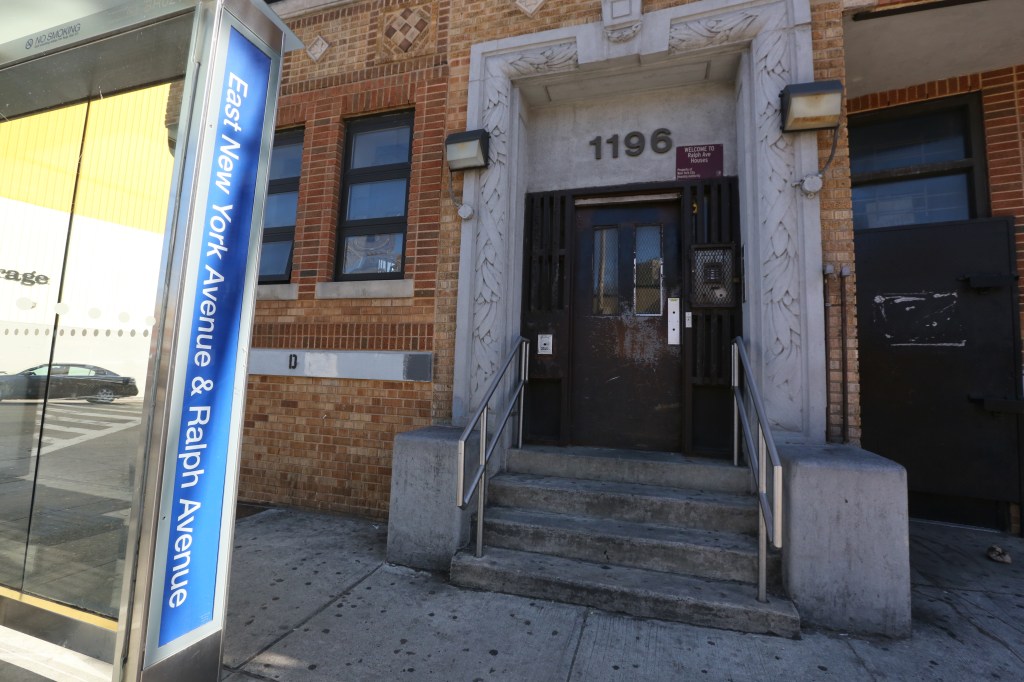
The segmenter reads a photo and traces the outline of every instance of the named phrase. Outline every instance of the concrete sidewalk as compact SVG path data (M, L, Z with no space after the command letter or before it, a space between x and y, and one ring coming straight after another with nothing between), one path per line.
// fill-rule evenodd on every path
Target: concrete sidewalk
M271 680L322 682L384 680L579 682L658 680L1017 680L1024 678L1024 540L1000 534L915 522L911 526L914 633L908 640L868 639L806 629L799 640L736 633L618 615L582 607L451 587L441 576L385 564L386 525L346 518L271 508L239 520L236 533L224 665L228 682ZM986 558L985 549L997 543L1009 552L1016 563L1002 565Z

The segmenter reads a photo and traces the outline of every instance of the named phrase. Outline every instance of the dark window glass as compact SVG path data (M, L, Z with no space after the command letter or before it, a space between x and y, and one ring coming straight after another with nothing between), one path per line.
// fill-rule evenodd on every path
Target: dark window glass
M593 272L593 314L598 315L614 315L619 313L618 260L618 228L612 227L596 229L594 233Z
M284 272L288 270L291 258L293 241L282 241L264 241L261 254L260 267L261 275L265 272L269 273L278 272Z
M355 169L408 162L410 149L410 138L411 128L405 124L398 127L375 130L355 134L351 168Z
M297 207L298 191L268 194L264 216L264 228L289 227L294 227Z
M403 241L404 235L400 233L393 234L380 234L360 235L347 237L345 241L343 271L348 274L383 273L400 272L401 268Z
M276 134L270 161L270 178L264 212L264 225L259 274L259 283L285 283L290 280L301 168L303 137L302 131L287 131Z
M966 174L958 174L875 184L853 187L854 229L860 229L920 224L969 219L969 184Z
M860 174L965 159L968 155L967 130L964 110L957 109L950 111L942 111L909 118L884 121L867 126L851 128L850 135L851 155L851 173Z
M411 164L412 111L350 121L346 130L347 141L339 240L338 279L398 279L403 276L407 223L408 192Z
M407 183L405 178L353 184L349 186L347 220L357 220L404 216L406 208L405 204Z
M662 227L655 225L653 226L637 226L635 235L634 284L634 312L638 315L662 315Z
M271 161L269 179L273 180L300 177L302 151L303 143L301 134L295 139L295 134L288 132L279 136L282 140L275 140Z
M986 214L987 194L979 104L976 97L966 96L894 108L852 117L850 125L850 146L854 229L867 229L966 220Z

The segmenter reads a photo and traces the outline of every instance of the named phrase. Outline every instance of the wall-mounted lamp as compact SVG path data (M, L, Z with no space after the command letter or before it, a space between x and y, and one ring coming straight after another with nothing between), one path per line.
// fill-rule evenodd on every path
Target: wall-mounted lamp
M839 126L842 107L842 83L838 80L823 81L786 85L781 94L782 120L782 131L787 132L794 132L812 130L833 129Z
M833 136L831 152L823 169L815 174L809 175L792 184L799 186L806 196L814 196L823 186L823 178L834 158L839 133L838 128L841 120L843 87L840 80L822 81L787 85L781 93L781 126L784 133L823 130L832 130Z
M449 134L445 140L446 156L450 171L484 168L488 166L489 135L486 130L480 129Z
M452 177L453 171L461 171L486 168L489 162L489 135L486 130L480 129L449 134L445 140L446 155L449 171L449 191L452 202L457 208L459 216L464 220L470 220L476 213L471 205L462 203L456 200L453 188Z

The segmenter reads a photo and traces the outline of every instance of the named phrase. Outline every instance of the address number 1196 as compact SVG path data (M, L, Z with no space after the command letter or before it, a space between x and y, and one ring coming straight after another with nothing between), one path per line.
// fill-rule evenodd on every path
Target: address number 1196
M628 133L621 138L621 146L627 156L636 157L642 155L648 145L644 133L633 131ZM615 159L619 158L620 148L620 136L616 134L608 137L597 136L587 143L594 148L595 160L602 160L602 148L606 145L610 148L611 158ZM672 149L671 130L664 128L659 128L652 133L650 139L650 149L659 154L664 154Z

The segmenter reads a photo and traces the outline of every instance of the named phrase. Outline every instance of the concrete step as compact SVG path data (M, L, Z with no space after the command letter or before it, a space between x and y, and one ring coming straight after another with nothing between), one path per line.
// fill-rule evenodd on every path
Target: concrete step
M757 540L754 536L671 526L492 506L485 513L485 547L499 547L547 554L599 563L607 563L666 572L753 583L757 582ZM781 588L781 559L776 553L768 556L769 587Z
M791 637L797 636L800 630L799 617L793 604L783 597L771 597L766 605L756 601L756 588L747 584L678 575L636 568L593 563L579 560L500 548L486 548L484 557L478 558L466 550L454 556L451 567L451 581L460 586L578 604L636 616L676 621L701 626Z
M667 524L675 527L752 534L757 530L756 502L753 496L639 484L559 478L525 474L505 473L492 478L488 487L488 500L491 505L646 523Z
M560 477L648 484L670 487L736 493L748 493L752 491L752 479L747 466L736 467L729 461L690 457L685 457L676 453L630 451L607 448L526 446L521 449L509 450L507 469L511 472Z

